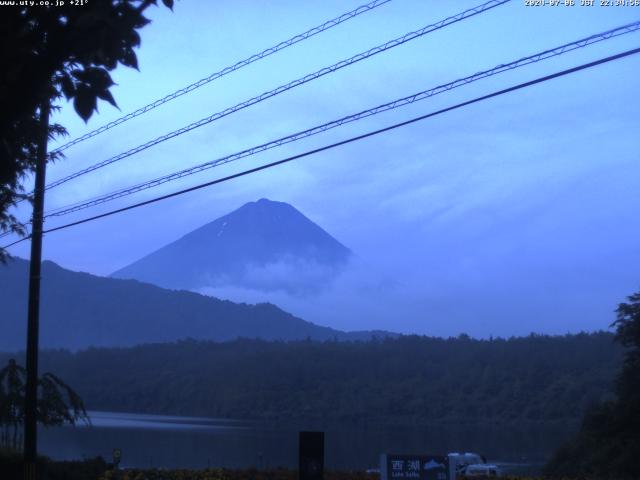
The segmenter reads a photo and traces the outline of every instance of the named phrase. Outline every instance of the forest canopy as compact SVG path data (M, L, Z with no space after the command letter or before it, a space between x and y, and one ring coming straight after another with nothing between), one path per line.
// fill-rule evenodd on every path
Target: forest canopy
M71 383L85 401L88 409L145 413L160 413L217 417L274 419L301 418L416 424L450 423L524 424L531 423L560 423L576 425L586 409L612 396L612 381L621 364L621 350L608 332L554 337L537 335L510 339L475 340L465 336L447 339L413 336L364 342L269 342L257 340L240 340L224 343L189 341L167 344L154 344L128 348L90 349L74 353L66 351L46 351L41 355L43 367L57 372Z

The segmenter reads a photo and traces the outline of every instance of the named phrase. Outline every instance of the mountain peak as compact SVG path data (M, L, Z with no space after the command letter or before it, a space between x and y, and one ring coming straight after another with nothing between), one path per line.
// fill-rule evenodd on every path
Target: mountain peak
M242 209L246 207L248 208L265 207L276 207L285 205L290 207L290 205L284 202L275 201L265 198L261 198L256 201L252 201L245 204L237 210Z
M286 211L298 213L303 216L295 207L285 202L275 201L265 198L261 198L258 200L249 202L219 219L231 217L237 214L248 211L267 212L281 212Z
M199 290L208 287L235 287L255 289L264 291L285 290L291 292L321 289L347 264L352 255L351 251L288 203L262 198L245 204L239 208L187 234L178 240L154 252L113 274L117 278L131 278L170 288Z

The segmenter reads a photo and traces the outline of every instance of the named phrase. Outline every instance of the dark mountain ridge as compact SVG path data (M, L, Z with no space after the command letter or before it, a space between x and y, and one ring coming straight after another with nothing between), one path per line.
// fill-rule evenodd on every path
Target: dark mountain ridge
M269 303L253 305L236 303L185 291L173 291L137 281L108 278L67 270L48 260L42 265L42 281L40 343L41 348L66 348L74 350L91 346L130 346L145 343L168 342L186 338L222 341L243 337L270 340L289 340L302 339L325 340L335 338L339 340L371 338L376 332L345 332L317 325L298 318ZM16 257L4 265L0 265L0 350L10 351L23 349L25 344L28 283L28 261Z

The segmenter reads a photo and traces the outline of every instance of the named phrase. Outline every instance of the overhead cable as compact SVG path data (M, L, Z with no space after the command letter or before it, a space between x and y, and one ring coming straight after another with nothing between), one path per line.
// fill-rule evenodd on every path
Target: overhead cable
M499 96L584 70L636 54L640 52L640 47L630 50L548 75L510 87L423 115L373 131L289 157L257 167L168 194L124 207L45 230L43 233L50 233L107 217L191 192L238 178L290 162L305 157L380 134L455 110ZM26 237L2 248L6 248L29 238Z
M361 53L288 83L206 117L181 128L165 134L145 143L64 177L47 185L45 189L50 189L65 183L71 180L131 156L158 144L213 122L236 112L331 73L393 48L399 46L450 25L474 16L511 1L512 0L492 0L440 21L404 35Z
M303 139L352 122L390 110L414 103L488 77L544 60L615 37L640 30L640 20L632 23L603 32L569 43L509 62L442 85L407 96L330 122L283 137L207 162L144 182L103 195L69 205L64 206L46 213L45 218L62 216L117 199L222 165L289 143Z
M70 141L55 149L54 152L61 152L83 141L96 136L114 127L143 114L179 97L195 90L224 76L300 42L332 28L342 23L390 2L392 0L375 0L325 22L302 33L294 36L232 65L226 67L176 91L150 103Z

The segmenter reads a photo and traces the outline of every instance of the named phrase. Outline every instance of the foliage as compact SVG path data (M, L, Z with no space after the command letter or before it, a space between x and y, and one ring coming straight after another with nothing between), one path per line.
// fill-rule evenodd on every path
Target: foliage
M18 427L22 422L24 418L24 399L26 370L22 367L16 364L15 360L10 359L8 366L0 371L0 426L2 429L0 432L0 446L11 446L15 449L18 443Z
M616 398L598 405L589 410L584 417L579 434L570 442L557 451L547 467L547 472L553 476L572 475L580 475L589 478L640 478L640 308L640 292L628 297L629 303L621 303L617 309L617 320L611 325L617 328L615 339L626 348L623 367L617 377L615 384Z
M107 470L98 480L295 480L299 479L297 471L285 469L262 470L250 469L240 470L218 469L193 470L185 469L165 470L151 469L128 469L120 471ZM325 480L378 480L380 477L378 473L371 473L359 471L325 471L324 476ZM542 478L524 477L509 477L499 477L503 480L543 480ZM566 478L565 480L579 480L575 478ZM479 477L466 477L470 480ZM461 480L465 480L465 477L457 477Z
M25 196L21 183L27 174L34 169L38 142L42 135L41 107L63 97L72 102L76 111L86 122L96 110L98 98L117 106L109 88L114 84L109 73L119 64L137 69L137 60L134 48L141 44L138 30L150 22L143 14L145 9L157 0L103 0L86 2L80 7L69 2L60 6L34 6L24 2L16 2L16 6L4 6L0 18L0 103L2 113L0 120L0 231L24 232L24 227L7 210ZM58 124L49 126L49 137L66 133L64 128ZM167 7L172 8L174 0L162 0ZM5 253L0 249L0 260Z
M298 480L298 472L294 470L282 469L260 470L252 469L240 470L218 469L191 470L187 469L161 470L153 469L129 469L121 471L107 471L98 480ZM379 475L374 473L339 471L326 471L323 477L327 480L379 480Z
M96 480L108 470L109 466L102 457L91 458L80 461L53 461L47 459L46 466L46 471L48 480Z
M225 343L186 341L170 344L155 344L131 348L93 349L78 352L46 351L41 354L41 363L64 376L93 408L111 411L176 414L233 418L338 420L355 422L409 424L506 424L520 426L541 423L576 426L585 409L609 396L614 373L621 363L621 352L608 332L557 337L535 336L508 339L476 340L465 337L444 339L414 336L365 342L274 342L243 340Z
M38 478L50 480L96 480L102 476L110 466L100 457L78 461L55 461L43 456L39 456L37 462L37 467L40 474ZM0 479L16 479L23 478L24 464L24 458L22 453L14 451L8 451L0 449Z
M627 349L624 358L624 367L617 380L617 390L619 397L625 401L625 407L636 407L640 406L640 292L628 297L629 303L622 303L618 306L617 313L617 319L612 325L617 327L616 336L616 340L620 343ZM619 404L619 408L624 406Z
M298 480L298 471L280 468L263 470L251 469L230 469L212 468L199 470L193 469L151 469L135 468L119 470L115 470L100 457L79 461L53 461L44 457L39 457L39 464L49 480ZM0 478L21 478L22 470L22 456L15 454L4 454L0 449ZM376 480L380 478L378 474L359 471L333 471L329 470L324 473L325 480ZM545 480L537 477L508 476L499 478L503 480ZM578 477L566 477L561 480L583 480Z
M37 421L44 426L57 426L67 423L74 425L78 420L89 421L83 402L77 393L59 378L51 373L45 373L38 380L39 394L37 404ZM24 422L24 413L26 378L26 370L10 358L8 365L0 371L0 442L0 446L9 446L14 449L18 449L18 429Z

